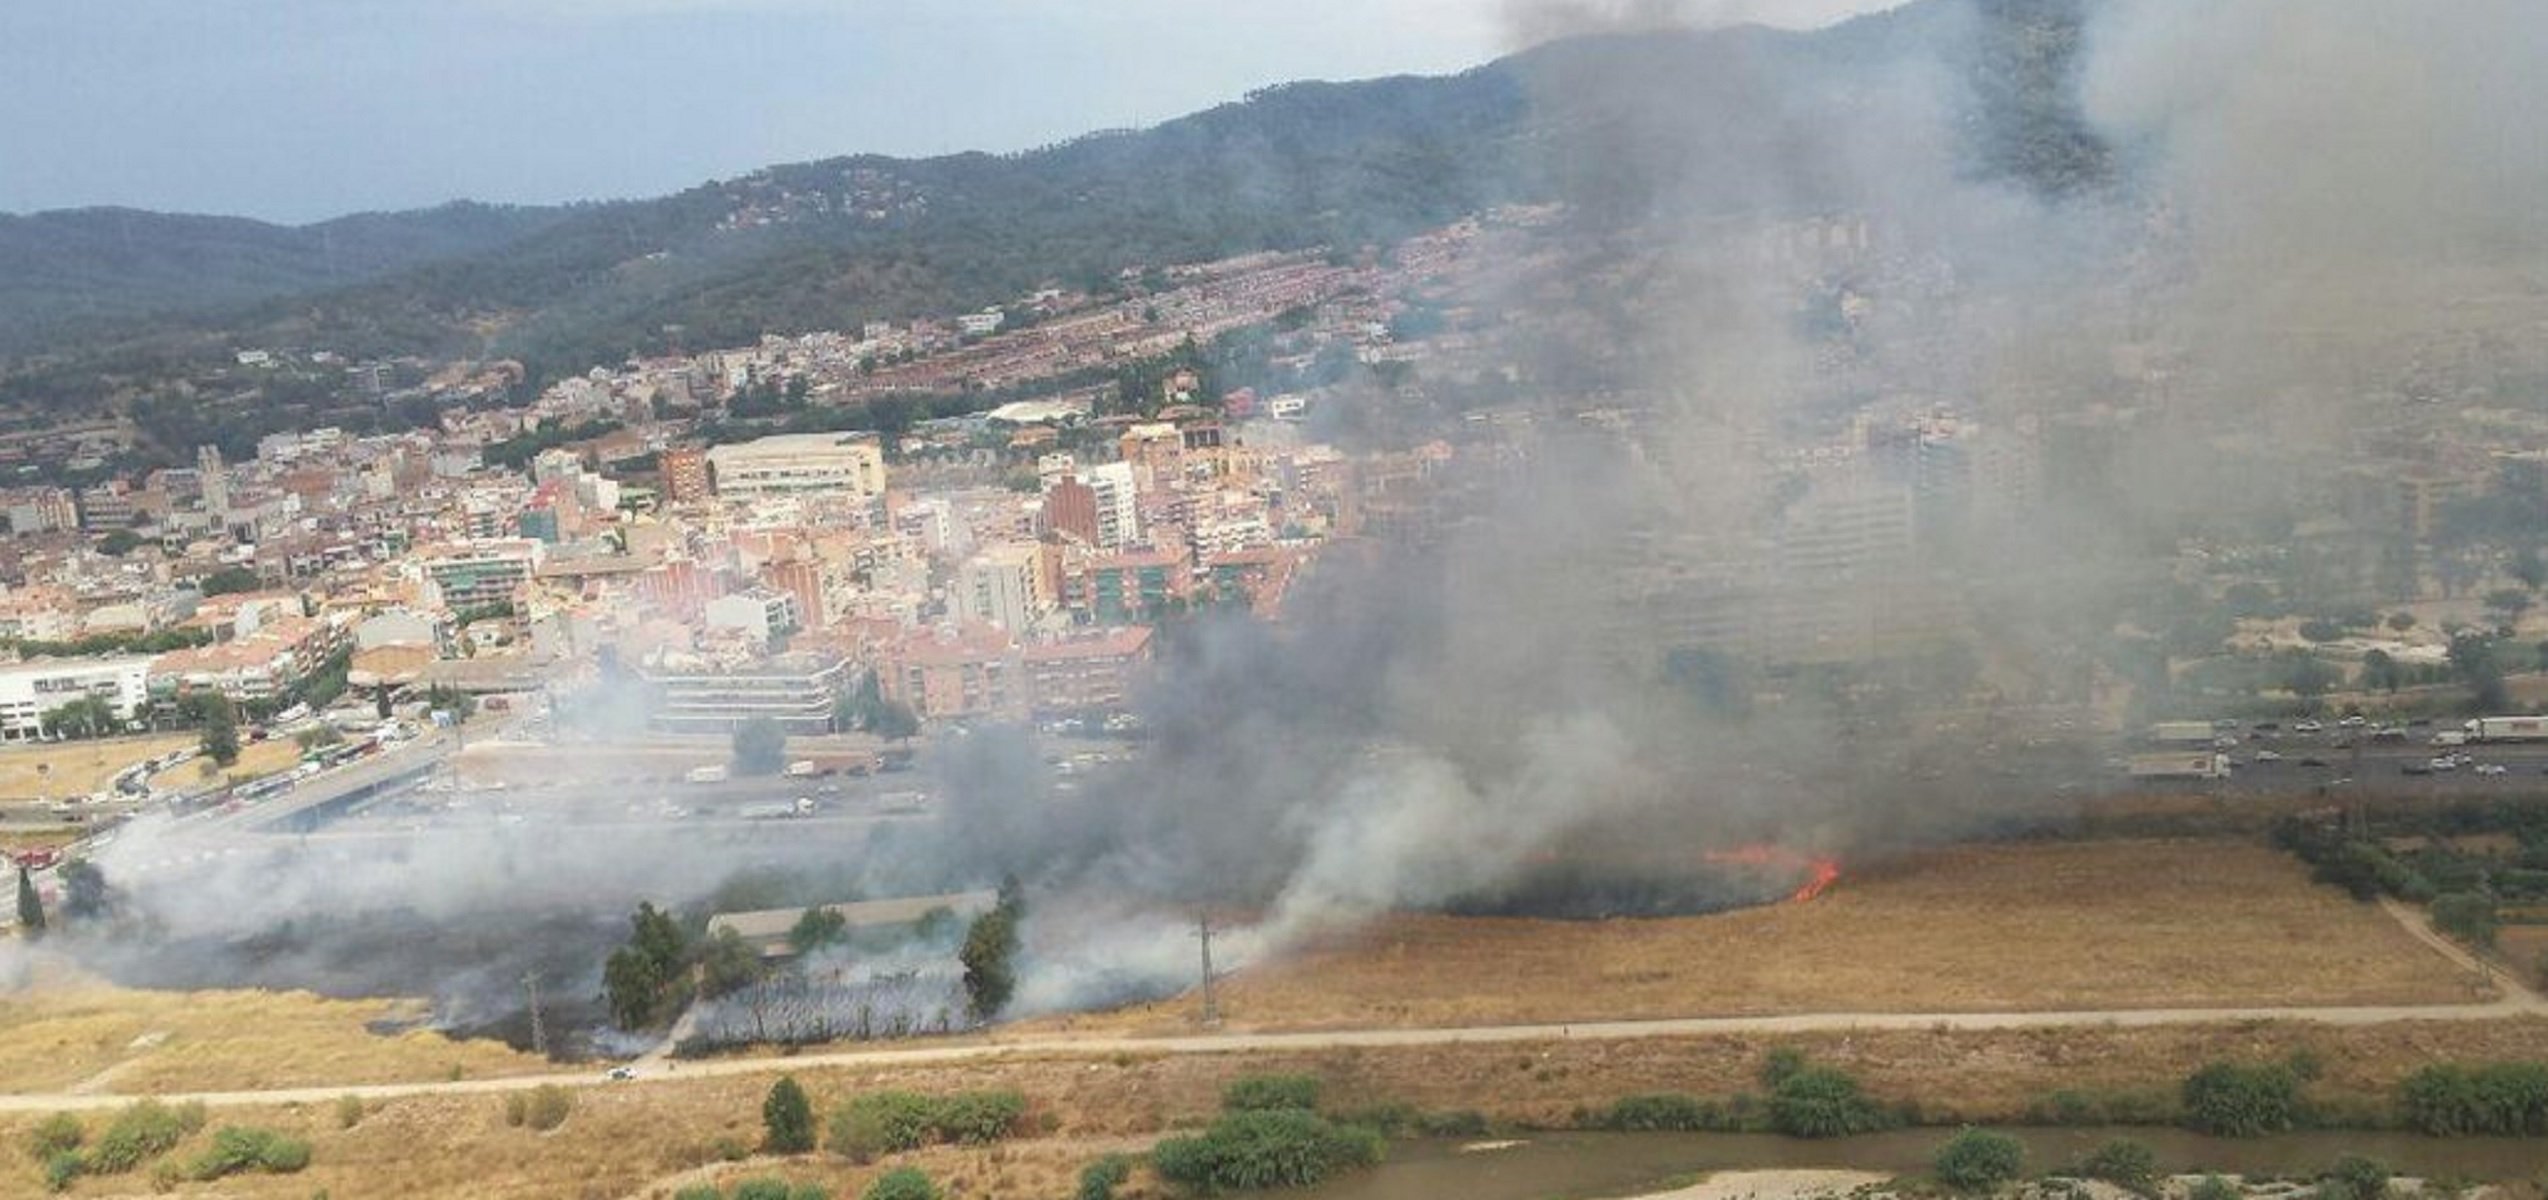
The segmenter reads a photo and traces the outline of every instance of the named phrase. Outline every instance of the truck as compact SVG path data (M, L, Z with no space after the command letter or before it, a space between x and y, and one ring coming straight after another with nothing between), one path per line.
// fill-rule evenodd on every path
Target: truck
M720 765L707 765L693 768L686 772L684 777L687 782L694 784L711 784L725 782L729 777L728 767Z
M788 778L809 778L818 774L818 764L813 760L808 759L789 762L782 773Z
M2133 756L2127 763L2127 774L2134 779L2174 779L2215 780L2229 778L2231 768L2226 755L2214 753L2173 752Z
M2200 744L2207 745L2213 742L2216 736L2215 727L2208 721L2163 721L2152 725L2149 732L2149 740L2154 743L2169 744Z
M2476 718L2463 726L2466 740L2478 742L2548 741L2548 717L2530 716L2498 716Z
M745 805L738 810L738 815L744 820L760 820L783 819L811 816L815 810L815 803L811 797L800 797L792 802L774 802Z

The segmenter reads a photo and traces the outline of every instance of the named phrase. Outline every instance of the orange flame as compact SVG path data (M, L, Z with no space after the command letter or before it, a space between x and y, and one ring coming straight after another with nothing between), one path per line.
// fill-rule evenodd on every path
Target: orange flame
M1789 897L1790 903L1802 903L1818 898L1840 878L1841 870L1838 860L1828 857L1810 856L1779 846L1767 844L1755 844L1708 852L1703 857L1709 863L1767 867L1798 871L1805 880Z

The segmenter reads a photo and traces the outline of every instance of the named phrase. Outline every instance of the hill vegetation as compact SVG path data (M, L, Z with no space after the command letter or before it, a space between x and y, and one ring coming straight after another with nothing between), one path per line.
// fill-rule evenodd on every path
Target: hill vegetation
M2085 0L1926 0L1812 34L1741 29L1568 38L1457 75L1281 85L1147 130L1102 132L1027 153L905 160L865 155L775 167L652 200L529 210L463 205L284 229L245 221L98 210L0 220L0 356L0 405L59 417L194 401L166 386L244 346L322 348L350 357L509 357L529 367L528 385L640 354L748 343L760 336L967 310L1052 282L1104 294L1122 287L1127 269L1273 249L1375 245L1495 204L1564 201L1589 220L1631 225L1665 212L1778 204L1814 210L1859 201L1847 189L1887 112L1881 82L1920 64L1942 65L1957 84L1965 169L2057 196L2106 180L2108 156L2079 118L2068 86ZM1794 185L1767 198L1737 165L1775 160ZM184 424L161 410L145 426Z

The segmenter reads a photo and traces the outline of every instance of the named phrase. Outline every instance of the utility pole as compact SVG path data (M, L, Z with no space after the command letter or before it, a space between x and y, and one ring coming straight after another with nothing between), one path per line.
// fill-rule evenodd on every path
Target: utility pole
M522 980L528 991L532 1049L534 1053L543 1056L547 1053L541 997L536 973L526 973Z
M1207 912L1197 914L1197 935L1200 944L1201 970L1202 1024L1208 1028L1217 1027L1220 1019L1217 1003L1211 953L1211 940L1213 932Z

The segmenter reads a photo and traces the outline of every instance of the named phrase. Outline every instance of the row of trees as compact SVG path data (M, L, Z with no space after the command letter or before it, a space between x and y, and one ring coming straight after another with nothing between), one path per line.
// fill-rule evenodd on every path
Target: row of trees
M670 1021L698 994L721 996L748 986L766 974L758 953L729 929L712 936L696 936L671 914L642 901L631 917L630 939L606 959L603 976L605 999L615 1024L626 1030L651 1029Z

